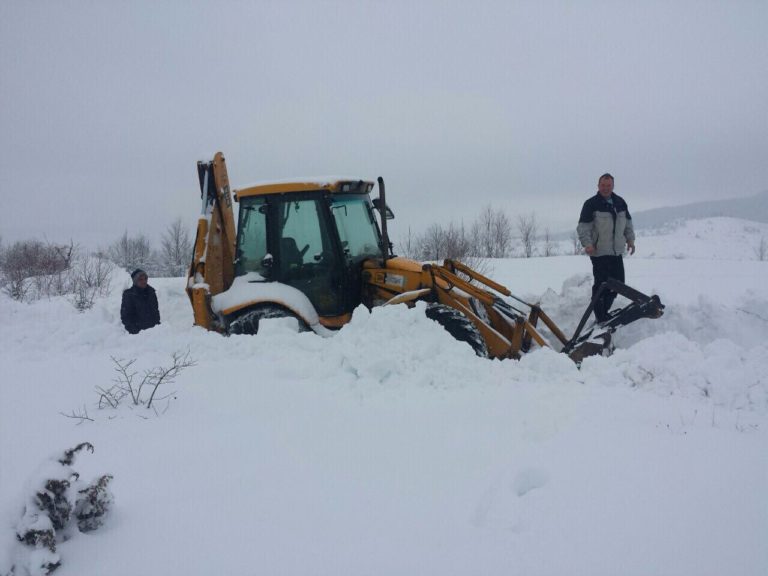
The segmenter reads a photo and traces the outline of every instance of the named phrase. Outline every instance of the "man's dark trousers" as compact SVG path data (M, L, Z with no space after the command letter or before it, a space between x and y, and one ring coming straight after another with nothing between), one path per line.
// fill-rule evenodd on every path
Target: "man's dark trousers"
M591 257L593 270L594 282L592 289L593 300L602 283L610 278L617 280L624 283L625 276L622 256L601 256L599 257ZM595 316L598 322L602 322L606 320L609 311L616 297L616 292L609 290L604 290L599 300L595 302L594 310Z

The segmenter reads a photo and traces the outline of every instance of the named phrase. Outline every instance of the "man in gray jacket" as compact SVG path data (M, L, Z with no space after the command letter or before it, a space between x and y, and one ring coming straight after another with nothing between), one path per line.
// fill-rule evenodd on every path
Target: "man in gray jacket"
M579 239L585 251L591 258L594 280L592 291L593 299L601 284L610 278L625 282L625 276L622 256L625 252L625 244L631 255L635 250L635 236L631 217L625 200L614 193L614 177L606 172L598 180L598 192L584 203L577 228ZM594 313L598 322L603 322L608 319L608 313L617 294L612 291L604 291L599 300L595 302Z

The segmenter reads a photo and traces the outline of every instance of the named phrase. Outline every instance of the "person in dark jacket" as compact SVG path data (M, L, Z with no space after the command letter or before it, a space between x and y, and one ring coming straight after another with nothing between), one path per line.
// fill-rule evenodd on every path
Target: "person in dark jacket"
M121 309L121 319L127 331L132 334L136 334L142 330L147 329L160 324L160 319L158 303L155 291L148 283L148 275L142 269L136 269L131 275L133 282L132 287L123 291Z
M635 237L632 219L625 200L614 193L614 177L606 172L598 180L598 192L584 203L577 228L579 239L585 251L591 258L594 280L592 291L593 299L602 283L610 278L616 279L623 283L625 279L623 260L626 245L631 255L635 252ZM616 296L615 292L609 290L603 292L600 299L595 302L594 313L598 322L603 322L608 319L608 313Z

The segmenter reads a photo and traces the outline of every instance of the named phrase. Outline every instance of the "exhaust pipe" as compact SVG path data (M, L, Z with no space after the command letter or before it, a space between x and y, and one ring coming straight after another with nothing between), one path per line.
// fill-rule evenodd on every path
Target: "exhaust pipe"
M379 209L381 220L382 247L382 263L385 265L389 255L389 242L387 230L387 221L385 191L384 179L380 176L377 178L380 193L379 198Z

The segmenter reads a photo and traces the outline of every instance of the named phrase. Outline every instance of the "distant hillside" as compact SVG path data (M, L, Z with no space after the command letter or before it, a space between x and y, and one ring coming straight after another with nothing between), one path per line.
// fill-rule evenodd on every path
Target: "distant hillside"
M655 228L639 228L637 235L638 254L648 258L704 259L719 260L751 260L760 259L761 245L764 259L765 243L768 239L768 223L745 219L725 217L699 218L684 218Z
M700 202L671 207L658 208L634 213L632 215L636 228L660 228L669 223L676 220L686 220L716 217L728 217L737 218L759 222L768 223L768 191L754 196L713 201Z

